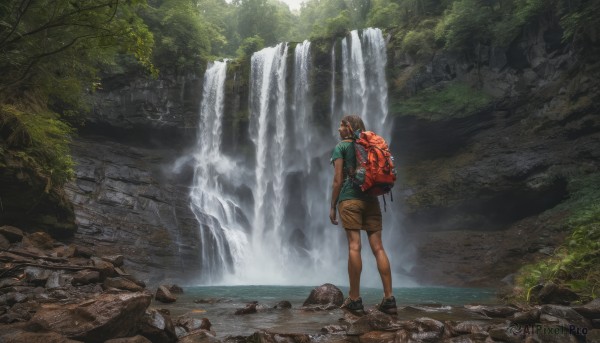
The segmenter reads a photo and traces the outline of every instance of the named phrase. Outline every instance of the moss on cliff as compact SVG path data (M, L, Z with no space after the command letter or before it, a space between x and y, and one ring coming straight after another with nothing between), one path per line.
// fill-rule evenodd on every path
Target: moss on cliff
M570 199L548 212L554 213L560 211L567 213L561 225L571 232L569 236L549 258L523 266L518 274L517 284L525 289L530 290L539 283L552 282L567 287L579 294L584 302L598 297L600 290L600 173L576 178L572 180L569 186L571 193ZM524 300L529 300L529 292L523 294Z
M490 104L493 98L483 91L472 87L467 84L457 81L453 81L440 86L429 87L406 99L393 99L391 106L391 113L395 115L411 115L430 120L436 120L465 117L470 115Z

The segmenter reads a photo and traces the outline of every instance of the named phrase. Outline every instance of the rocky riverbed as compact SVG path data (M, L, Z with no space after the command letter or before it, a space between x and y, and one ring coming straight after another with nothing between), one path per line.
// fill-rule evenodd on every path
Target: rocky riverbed
M543 342L600 342L600 298L584 305L570 306L571 295L549 285L534 290L535 298L543 304L522 306L512 305L465 305L440 316L434 307L400 306L398 316L385 315L374 308L367 309L365 316L356 316L337 309L345 297L335 285L327 284L314 288L300 308L291 310L291 304L283 299L274 305L251 302L231 313L233 318L244 316L262 316L271 311L287 311L289 315L317 316L324 313L332 314L330 322L323 325L319 332L299 332L282 327L259 330L250 335L229 335L225 332L217 333L211 329L210 319L187 315L171 316L166 304L178 301L176 296L184 290L175 285L161 285L151 288L127 273L123 255L97 256L93 247L62 244L43 232L27 234L15 227L3 226L0 231L0 342L234 342ZM198 303L209 300L197 299Z

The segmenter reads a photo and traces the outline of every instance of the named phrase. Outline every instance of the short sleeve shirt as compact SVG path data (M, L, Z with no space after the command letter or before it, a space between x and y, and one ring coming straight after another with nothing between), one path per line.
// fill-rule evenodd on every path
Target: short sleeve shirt
M338 203L346 200L350 200L354 199L366 201L376 201L376 197L368 195L361 191L358 185L357 185L351 180L350 176L356 168L356 158L355 154L354 143L350 141L342 141L337 144L332 153L331 159L331 163L340 158L344 159L343 168L343 177L344 179L341 191L338 199Z

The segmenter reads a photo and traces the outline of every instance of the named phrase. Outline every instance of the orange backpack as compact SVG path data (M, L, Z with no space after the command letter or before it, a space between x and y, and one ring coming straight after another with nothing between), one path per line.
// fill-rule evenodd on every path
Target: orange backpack
M358 132L358 136L354 142L355 152L357 163L353 179L363 192L375 196L384 195L390 192L396 180L396 170L394 164L393 158L384 139L380 136L371 131ZM384 206L385 204L385 196L384 198Z

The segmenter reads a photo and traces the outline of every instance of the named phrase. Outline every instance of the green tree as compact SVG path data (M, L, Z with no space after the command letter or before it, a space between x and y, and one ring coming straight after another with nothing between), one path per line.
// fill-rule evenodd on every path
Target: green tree
M88 98L98 84L98 73L101 67L113 64L118 53L129 53L151 72L156 73L151 61L153 36L139 16L138 11L145 4L141 1L95 0L80 1L58 0L8 0L0 4L0 154L9 153L20 158L23 164L43 175L49 180L47 189L53 185L60 185L72 175L72 161L67 152L71 131L64 121L70 116L84 112L89 106Z

